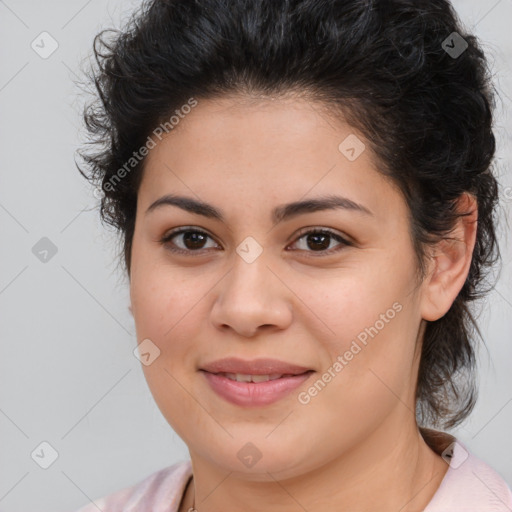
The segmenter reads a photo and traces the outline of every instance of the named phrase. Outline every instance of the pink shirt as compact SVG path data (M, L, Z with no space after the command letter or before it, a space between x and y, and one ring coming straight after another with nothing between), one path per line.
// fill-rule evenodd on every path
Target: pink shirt
M437 491L423 512L512 512L512 493L510 488L500 475L484 462L470 453L465 446L447 433L426 429L421 429L423 436L431 448L449 463L449 467ZM116 512L178 512L179 505L192 473L191 461L187 460L162 469L152 474L140 482L101 499L94 500L96 505L89 503L75 512Z

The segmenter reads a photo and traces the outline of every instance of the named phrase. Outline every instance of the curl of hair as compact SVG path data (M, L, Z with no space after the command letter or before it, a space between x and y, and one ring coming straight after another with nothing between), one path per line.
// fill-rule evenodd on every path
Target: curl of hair
M475 333L481 334L468 305L486 294L485 277L499 257L495 228L495 210L498 200L498 185L491 169L496 147L493 126L494 93L485 56L476 37L466 32L448 0L155 0L143 2L122 30L103 30L94 40L95 67L87 77L94 85L96 99L84 108L84 120L94 151L79 151L86 164L82 175L104 189L100 212L102 221L122 232L124 266L129 276L138 190L142 178L145 158L113 188L105 185L145 142L152 131L191 98L207 99L232 93L274 95L290 93L306 94L345 118L365 139L376 156L380 171L399 187L409 207L412 238L418 260L419 276L424 276L426 248L449 235L462 213L456 209L456 201L464 192L474 195L478 203L478 223L476 243L467 279L447 314L435 322L426 322L416 392L418 425L452 427L466 419L476 403L475 369ZM444 41L455 31L469 44L466 50L455 59L442 47Z

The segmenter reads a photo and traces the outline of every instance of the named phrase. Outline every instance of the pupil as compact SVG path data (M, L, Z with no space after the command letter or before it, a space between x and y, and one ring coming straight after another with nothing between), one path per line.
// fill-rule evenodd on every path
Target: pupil
M194 249L201 248L201 243L204 242L204 238L206 238L201 233L193 232L186 232L183 234L185 246L189 249Z
M329 246L329 241L330 235L322 234L312 234L307 237L308 243L308 247L312 249L314 249L315 244L317 249L327 249ZM309 243L312 239L313 241L313 246ZM319 239L323 239L323 242L318 242Z

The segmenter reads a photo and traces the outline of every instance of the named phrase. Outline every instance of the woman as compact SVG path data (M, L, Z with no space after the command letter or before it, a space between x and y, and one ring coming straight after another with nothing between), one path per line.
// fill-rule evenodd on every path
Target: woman
M101 102L90 105L84 115L92 140L102 147L85 155L85 176L102 187L101 217L119 229L123 240L122 260L130 282L131 308L137 331L137 350L149 387L164 417L188 446L191 460L165 468L142 481L82 508L80 512L147 511L414 511L511 510L512 493L502 477L443 430L461 424L475 404L475 324L468 306L483 293L484 276L499 257L495 234L496 180L491 171L495 148L492 89L484 55L475 37L463 30L448 0L357 0L156 0L144 3L126 28L110 41L103 32L94 41L98 66L93 76Z

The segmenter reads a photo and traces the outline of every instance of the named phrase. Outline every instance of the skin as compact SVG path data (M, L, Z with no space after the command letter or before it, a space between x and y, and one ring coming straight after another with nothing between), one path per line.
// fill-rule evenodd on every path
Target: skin
M408 208L398 189L378 172L369 146L355 161L349 161L337 147L351 133L365 139L341 119L326 114L320 105L302 98L250 98L242 96L228 96L202 101L150 151L139 191L130 278L131 307L139 343L148 337L160 350L160 356L143 368L150 390L164 417L189 447L194 475L179 509L184 512L194 505L199 512L228 511L399 511L421 511L434 495L449 466L427 445L418 431L413 410L421 340L426 320L436 320L445 314L461 289L468 272L476 234L476 206L471 195L462 197L460 205L474 214L458 224L453 234L460 242L442 242L430 252L428 275L422 282L415 281L417 264L409 231ZM243 407L231 404L213 392L198 369L203 364L231 355L246 359L272 357L311 368L317 372L304 385L276 403L259 407ZM301 404L297 395L311 386L366 327L372 326L397 302L402 308L310 402ZM374 215L343 209L312 212L272 225L270 213L275 206L335 193L366 206ZM169 192L208 202L224 212L225 223L167 205L146 214L149 205ZM346 245L328 237L323 253L298 232L304 228L328 228L354 243ZM180 234L164 245L159 240L173 228L189 225L210 235L197 250ZM264 252L250 265L235 250L248 235L257 240ZM236 455L247 442L254 443L262 457L252 468L245 467ZM189 254L171 253L173 244Z

